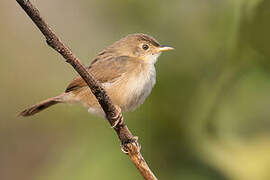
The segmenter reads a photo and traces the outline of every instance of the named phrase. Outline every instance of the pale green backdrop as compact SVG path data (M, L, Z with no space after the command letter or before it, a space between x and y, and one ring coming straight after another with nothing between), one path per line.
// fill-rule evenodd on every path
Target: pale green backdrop
M130 33L141 32L152 35L162 43L175 47L175 51L164 53L156 64L157 72L157 84L144 104L134 112L125 114L125 119L133 133L139 137L144 157L159 178L165 180L266 180L270 179L270 52L270 0L158 0L154 1L132 0L117 0L113 1L97 0L49 0L43 1L33 0L43 16L61 38L87 66L95 54L113 42ZM128 157L121 152L118 139L106 121L88 114L86 109L80 106L58 105L35 116L25 119L16 117L17 113L26 107L46 98L61 93L76 74L72 68L64 62L62 57L47 46L42 35L14 0L1 2L0 11L0 135L0 180L103 180L107 179L132 180L142 179Z

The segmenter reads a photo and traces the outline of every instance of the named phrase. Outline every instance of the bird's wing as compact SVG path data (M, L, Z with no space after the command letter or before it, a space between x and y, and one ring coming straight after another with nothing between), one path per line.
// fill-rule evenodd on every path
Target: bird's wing
M117 57L110 57L102 59L95 59L90 66L89 68L88 66L88 71L101 83L112 83L120 77L126 72L130 70L130 60L131 62L130 57L126 56L121 56ZM80 77L82 76L77 76L68 86L64 92L68 92L76 90L83 87L87 86L86 82Z

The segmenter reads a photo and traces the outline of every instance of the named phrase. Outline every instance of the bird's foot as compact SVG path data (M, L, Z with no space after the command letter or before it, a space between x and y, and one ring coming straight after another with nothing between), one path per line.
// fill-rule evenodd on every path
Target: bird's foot
M141 148L141 146L138 142L138 137L136 136L134 136L130 141L121 145L120 146L122 152L126 154L128 154L129 153L128 148L129 150L128 146L129 147L128 145L134 143L134 144L137 148L137 151L140 152Z
M114 128L118 125L122 125L123 123L123 117L121 112L121 108L118 106L116 106L116 109L118 113L116 113L118 114L114 117L111 118L115 120L114 123L111 127Z

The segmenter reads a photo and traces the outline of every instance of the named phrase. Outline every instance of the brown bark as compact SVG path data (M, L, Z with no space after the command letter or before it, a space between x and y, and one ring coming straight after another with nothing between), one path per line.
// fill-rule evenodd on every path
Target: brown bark
M100 83L90 74L88 72L85 67L80 61L71 51L56 35L47 24L40 15L38 9L34 7L32 3L28 0L16 0L36 25L45 37L47 44L63 56L67 63L71 65L85 81L93 93L96 97L104 111L109 122L111 126L112 126L123 117L121 112L112 102L110 98L102 87ZM117 134L121 142L123 150L127 152L130 158L143 177L147 180L155 180L157 179L153 173L148 166L140 152L140 146L137 141L137 138L133 136L124 122L117 125L113 128Z

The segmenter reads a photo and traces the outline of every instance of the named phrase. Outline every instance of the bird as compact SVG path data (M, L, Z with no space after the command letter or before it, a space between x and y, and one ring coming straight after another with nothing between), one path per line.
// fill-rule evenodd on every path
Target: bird
M162 52L175 49L165 45L161 45L157 40L150 36L142 33L137 33L135 34L130 34L115 42L114 43L98 53L93 59L91 63L87 68L87 70L102 86L104 88L114 104L123 112L132 111L142 104L150 93L156 82L156 74L155 63ZM63 93L57 96L49 98L34 105L22 111L18 116L31 116L44 110L56 104L63 103L72 104L79 103L88 108L88 112L95 115L103 117L106 115L94 95L89 88L85 81L80 76L76 76L71 82Z

